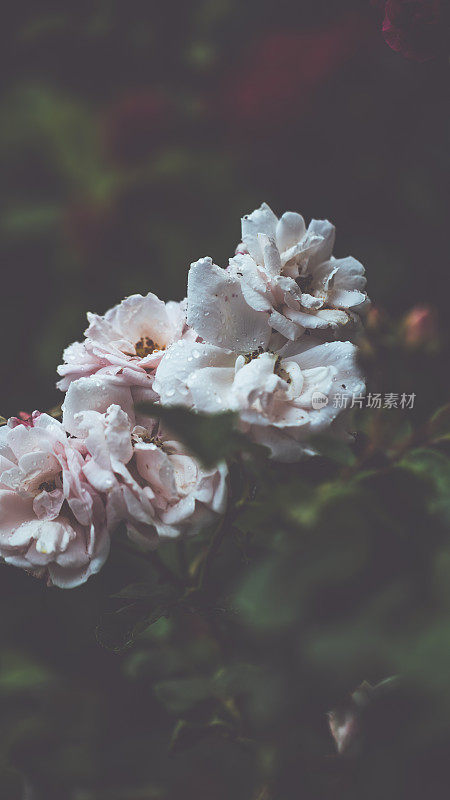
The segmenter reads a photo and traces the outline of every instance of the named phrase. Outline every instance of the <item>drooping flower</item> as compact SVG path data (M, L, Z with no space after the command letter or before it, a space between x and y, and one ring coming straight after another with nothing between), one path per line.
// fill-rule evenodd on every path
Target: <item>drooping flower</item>
M129 535L150 546L156 546L159 537L175 537L186 533L193 534L224 510L227 494L227 467L223 464L212 470L203 469L199 463L155 421L141 415L135 415L131 405L122 397L119 405L116 385L98 378L73 382L69 388L64 405L64 422L85 437L85 443L90 456L84 466L84 474L94 488L106 495L108 526L112 531L120 521L126 521ZM129 392L131 402L131 393L128 387L121 387L121 392Z
M314 342L309 339L290 343L275 351L260 347L246 354L242 353L242 342L237 341L235 350L221 348L208 343L179 342L168 349L158 368L155 379L155 388L161 398L161 403L186 405L194 410L209 413L231 410L238 412L242 430L259 443L268 447L275 459L288 462L297 460L316 451L310 439L328 428L331 432L342 412L350 403L351 397L364 391L364 383L356 362L357 348L349 342Z
M77 586L101 569L109 553L109 537L106 530L103 503L99 495L89 484L83 474L84 448L83 443L68 437L61 423L48 415L34 412L31 424L17 424L16 417L0 429L0 554L6 562L25 569L40 577L46 577L49 583L65 588Z
M443 0L388 0L384 4L384 17L382 29L385 40L389 47L406 58L422 62L435 58L448 46L448 18L445 17Z
M239 338L244 351L268 344L273 330L288 340L296 340L307 330L336 332L339 328L356 326L358 319L354 312L361 311L366 303L364 267L352 257L337 259L332 256L335 234L335 227L326 220L313 220L307 229L301 214L286 211L279 220L268 205L263 203L261 207L242 219L242 242L225 270L213 264L211 258L203 258L191 265L188 281L188 322L206 342L234 349ZM253 332L243 341L240 334L244 328Z
M150 292L144 297L140 295L132 295L108 311L104 316L88 313L89 326L85 332L85 339L82 343L75 342L64 350L64 363L58 367L58 373L62 378L57 385L62 391L66 391L71 382L79 378L96 374L112 376L116 382L134 387L136 392L149 399L154 399L152 387L154 373L166 348L185 335L191 336L192 332L188 331L186 323L185 303L171 302L165 303Z

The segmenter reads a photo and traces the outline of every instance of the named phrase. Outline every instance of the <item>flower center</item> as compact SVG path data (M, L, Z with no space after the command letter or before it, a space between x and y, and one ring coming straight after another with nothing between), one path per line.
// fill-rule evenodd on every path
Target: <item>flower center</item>
M250 362L255 359L264 352L264 348L260 345L257 349L245 355L244 354L244 358L245 364L251 363Z
M282 357L278 354L275 361L273 370L276 375L289 384L291 382L291 378L287 371L283 369L281 365ZM259 345L258 349L257 349L245 355L244 354L244 358L245 364L249 364L252 360L256 359L265 352L268 352L274 355L276 354L271 351L265 351L263 347Z
M308 293L312 283L312 275L308 274L304 274L306 275L302 275L297 278L297 283L299 286L302 292Z
M141 443L152 444L164 451L166 451L165 443L157 434L153 434L149 431L141 428L133 432L131 436L133 445Z
M284 381L289 384L291 383L291 378L287 371L282 368L281 364L282 360L281 356L278 355L275 362L274 367L274 374L278 375Z
M38 487L38 491L41 492L43 491L50 492L54 491L56 488L56 484L54 480L52 481L45 481L41 483Z
M136 354L139 358L143 358L152 353L159 350L164 350L165 348L154 342L151 338L147 336L142 336L134 345Z
M135 433L132 434L132 439L133 443L156 443L155 441L156 437L152 436L147 430L143 432Z

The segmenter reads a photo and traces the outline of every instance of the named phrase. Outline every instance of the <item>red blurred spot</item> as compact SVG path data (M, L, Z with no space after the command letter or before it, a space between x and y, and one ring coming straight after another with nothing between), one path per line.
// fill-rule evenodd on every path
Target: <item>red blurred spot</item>
M129 164L138 162L151 154L155 148L163 144L170 129L173 118L173 110L169 98L152 88L133 92L121 98L105 113L103 124L103 133L106 150L112 158L121 163Z
M253 43L244 54L240 62L227 77L223 95L222 109L230 127L240 131L245 130L260 135L279 127L306 114L311 100L318 89L332 77L335 72L353 56L370 35L370 29L365 18L354 14L325 30L289 31L268 34Z
M416 306L405 316L403 324L404 334L404 338L407 344L413 346L417 346L431 344L437 342L438 332L438 324L436 311L432 308L428 306Z

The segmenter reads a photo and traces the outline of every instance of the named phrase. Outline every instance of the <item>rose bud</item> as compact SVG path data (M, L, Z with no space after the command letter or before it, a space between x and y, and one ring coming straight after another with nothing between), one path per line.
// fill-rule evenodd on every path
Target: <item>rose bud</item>
M399 683L398 678L394 676L372 686L369 682L365 681L352 693L347 701L334 710L328 713L329 728L335 742L338 754L342 756L357 756L363 751L366 744L375 740L384 730L383 720L386 715L386 706L392 702L398 692Z
M358 736L360 732L360 723L357 706L351 700L349 706L332 711L328 713L329 728L336 744L337 751L339 755L351 755L357 747Z
M428 306L415 306L405 317L403 323L403 337L405 342L410 346L415 347L433 344L437 343L438 331L437 316L435 310Z
M378 308L373 306L368 310L366 318L366 326L368 330L376 332L380 330L386 322L386 317L384 313Z

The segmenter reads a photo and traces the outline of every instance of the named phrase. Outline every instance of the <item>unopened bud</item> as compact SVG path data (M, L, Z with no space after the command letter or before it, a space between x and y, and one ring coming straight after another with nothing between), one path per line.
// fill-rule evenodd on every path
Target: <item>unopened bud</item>
M403 323L403 334L405 342L412 347L432 344L437 342L438 330L436 312L430 306L415 306L405 317Z

